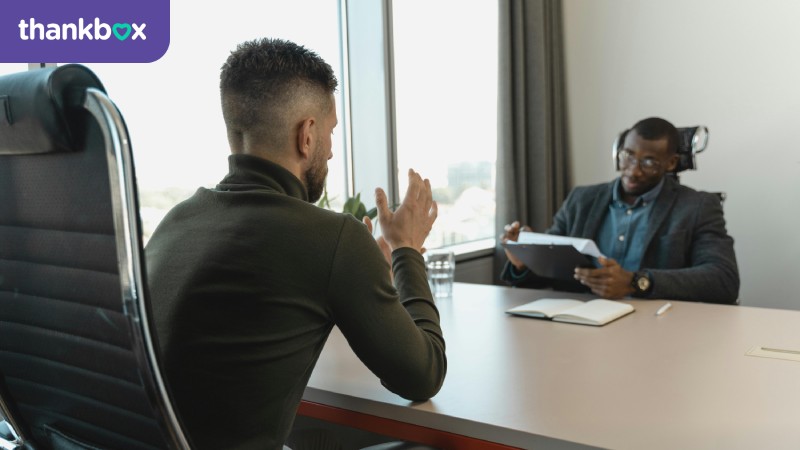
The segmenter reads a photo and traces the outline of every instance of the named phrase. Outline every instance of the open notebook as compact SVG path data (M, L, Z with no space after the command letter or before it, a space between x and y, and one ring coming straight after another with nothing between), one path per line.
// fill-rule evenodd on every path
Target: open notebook
M544 298L505 311L510 314L537 318L548 319L555 321L598 326L602 326L634 311L634 307L627 303L603 299L596 299L585 302L571 299L554 299Z

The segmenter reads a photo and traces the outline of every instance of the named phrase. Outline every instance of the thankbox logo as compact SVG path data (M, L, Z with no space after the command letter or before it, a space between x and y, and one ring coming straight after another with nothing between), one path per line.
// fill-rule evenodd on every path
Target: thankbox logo
M5 2L0 17L0 63L27 63L48 62L103 63L126 62L143 63L156 61L164 55L170 44L170 0L111 1L107 0L27 0Z
M144 30L148 24L126 23L115 23L111 25L100 21L96 16L93 22L85 23L83 18L79 18L77 22L60 24L52 23L38 23L34 18L30 18L27 22L23 19L18 23L20 40L46 40L50 41L69 40L106 40L113 36L120 41L126 41L130 36L132 41L139 39L147 40Z

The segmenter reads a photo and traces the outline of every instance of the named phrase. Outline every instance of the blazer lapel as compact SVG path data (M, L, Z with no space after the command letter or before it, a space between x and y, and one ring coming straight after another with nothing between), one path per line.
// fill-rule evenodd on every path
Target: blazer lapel
M615 181L611 181L594 201L591 207L590 213L587 217L588 220L584 223L582 238L595 239L601 225L604 219L608 213L608 209L612 198L612 191L615 185Z
M677 197L677 185L675 181L670 178L666 178L663 188L656 201L648 221L647 234L644 243L644 252L642 256L642 262L644 262L644 257L647 253L656 234L668 216Z

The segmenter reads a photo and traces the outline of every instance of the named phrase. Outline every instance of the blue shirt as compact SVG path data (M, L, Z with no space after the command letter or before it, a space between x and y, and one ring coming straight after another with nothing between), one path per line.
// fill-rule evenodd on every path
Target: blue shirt
M631 205L624 202L620 193L621 183L619 177L614 184L613 189L612 200L608 208L608 212L602 222L595 240L601 253L607 257L615 259L625 270L633 272L639 270L645 247L645 240L648 229L649 217L655 202L664 184L664 179L651 190L637 198L635 202Z

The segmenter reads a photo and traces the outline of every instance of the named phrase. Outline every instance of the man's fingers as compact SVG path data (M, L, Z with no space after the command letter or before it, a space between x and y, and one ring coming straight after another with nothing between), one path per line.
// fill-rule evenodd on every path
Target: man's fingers
M380 210L381 204L386 204L386 195L382 188L378 187L374 190L376 205Z
M584 284L588 285L592 284L601 283L607 278L607 272L604 268L598 269L575 268L574 274L574 278Z
M369 232L372 233L373 231L373 225L371 219L368 217L370 216L365 216L362 218L362 222L366 225Z
M517 241L521 231L531 231L532 229L528 226L521 226L519 221L515 221L505 225L504 228L505 235L508 239L513 241Z
M422 185L422 180L419 174L414 171L413 169L409 169L408 175L409 183L404 201L404 203L416 201L417 198L419 197Z
M424 194L424 211L428 211L431 209L433 201L432 196L432 190L431 185L429 179L424 179L424 187L425 185Z
M430 232L434 222L438 216L438 204L433 200L432 195L430 180L424 179L412 169L408 169L409 184L401 204L393 213L389 208L388 202L385 192L376 189L376 202L379 213L379 224L383 234L390 246L394 249L402 247L408 247L419 249Z
M378 210L378 221L380 221L382 217L388 217L393 213L389 210L389 206L386 200L386 192L383 192L383 189L379 188L375 188L375 205Z
M604 283L589 279L585 280L582 280L581 283L585 285L590 288L590 289L596 293L598 293L604 291L605 287L606 287Z
M428 215L431 224L435 221L438 216L438 203L434 201L433 201L428 211Z
M604 256L599 256L598 260L603 267L607 267L616 266L619 264L612 258L608 258Z

